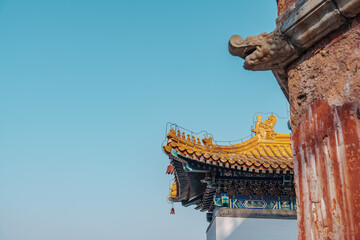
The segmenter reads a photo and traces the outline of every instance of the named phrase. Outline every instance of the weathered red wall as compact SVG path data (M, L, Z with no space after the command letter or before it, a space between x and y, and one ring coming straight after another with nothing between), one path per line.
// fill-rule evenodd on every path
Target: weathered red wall
M358 16L336 31L331 33L306 52L287 69L289 93L293 134L292 139L295 168L296 188L298 200L298 219L299 239L305 240L312 239L360 239L360 17Z
M349 25L330 34L305 53L294 63L287 69L288 75L289 98L292 124L293 129L297 128L312 101L319 99L327 99L331 105L340 105L346 102L360 102L360 17L356 17Z
M326 100L314 100L302 121L292 136L295 166L295 178L298 197L298 217L299 239L360 239L360 115L360 105L348 103L340 106L330 107Z

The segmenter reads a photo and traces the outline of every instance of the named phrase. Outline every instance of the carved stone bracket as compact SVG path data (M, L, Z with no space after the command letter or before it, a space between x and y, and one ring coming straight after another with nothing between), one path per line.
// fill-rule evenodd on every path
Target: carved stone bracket
M245 40L239 35L235 35L230 38L229 45L229 50L232 55L242 57L245 61L244 68L248 70L266 70L281 69L284 62L287 62L294 59L294 55L296 52L292 46L284 38L279 29L277 29L270 33L261 33L260 35L247 37Z
M262 33L256 36L249 36L244 40L241 36L233 35L229 41L229 50L232 55L241 57L245 60L244 69L257 71L262 70L272 70L280 86L288 99L287 75L285 69L292 61L299 57L301 53L305 51L331 32L343 25L346 21L360 13L360 0L309 0L300 2L277 18L277 27L272 33Z

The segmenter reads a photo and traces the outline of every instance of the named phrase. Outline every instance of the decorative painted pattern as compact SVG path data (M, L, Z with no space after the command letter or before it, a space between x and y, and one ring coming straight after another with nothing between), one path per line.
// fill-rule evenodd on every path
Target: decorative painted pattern
M245 196L230 196L225 193L221 193L223 194L218 194L214 195L214 205L217 207L240 208L238 209L277 209L296 210L296 198L286 198L262 197L264 198Z

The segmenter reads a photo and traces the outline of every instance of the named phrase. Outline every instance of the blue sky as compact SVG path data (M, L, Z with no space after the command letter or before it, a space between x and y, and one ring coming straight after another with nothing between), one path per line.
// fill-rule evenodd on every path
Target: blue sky
M238 139L249 134L254 112L275 112L282 116L287 116L288 104L271 72L259 72L245 71L242 67L243 61L228 54L227 43L232 34L246 36L272 31L275 27L276 1L261 0L257 1L114 1L39 1L4 1L0 2L0 205L0 240L75 240L154 239L158 240L205 239L206 222L205 213L175 205L176 215L169 215L171 206L166 202L170 177L164 174L169 161L160 149L164 138L166 122L173 122L194 131L207 130L218 140ZM279 120L276 128L277 132L287 133L286 120Z

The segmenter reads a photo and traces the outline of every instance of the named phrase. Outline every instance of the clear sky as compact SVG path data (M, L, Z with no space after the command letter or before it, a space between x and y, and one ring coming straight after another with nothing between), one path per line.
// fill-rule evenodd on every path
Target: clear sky
M204 214L189 207L175 206L176 215L169 215L171 206L166 202L170 178L165 172L169 161L160 148L165 136L166 122L173 122L194 131L207 130L218 140L238 139L249 134L255 112L275 112L282 116L287 116L287 102L271 72L255 72L242 70L243 60L229 54L226 46L232 34L253 35L274 30L277 12L275 0L242 1L238 0L218 1L167 1L83 0L41 1L1 0L0 5L0 232L0 240L100 240L147 239L162 240L205 239L207 224ZM285 122L279 120L276 127L277 132L287 133Z

